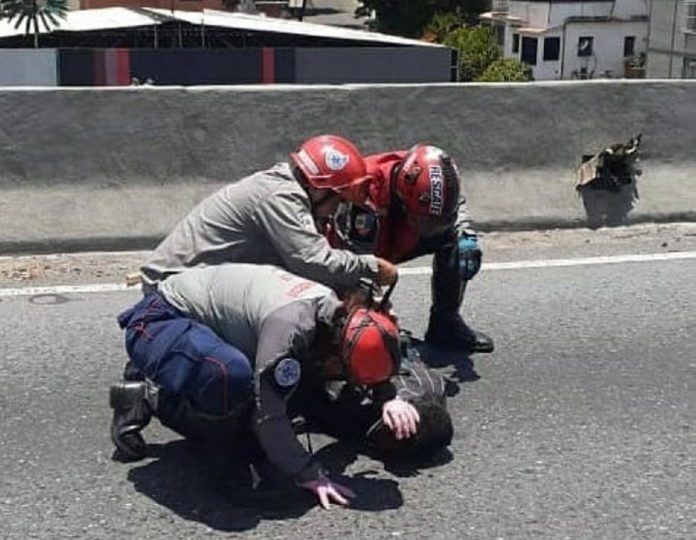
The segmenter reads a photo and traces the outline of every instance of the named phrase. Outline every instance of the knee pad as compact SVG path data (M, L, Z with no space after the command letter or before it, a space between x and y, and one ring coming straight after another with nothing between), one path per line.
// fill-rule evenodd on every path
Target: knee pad
M155 412L157 408L158 394L159 390L157 386L148 381L123 381L111 385L110 390L110 405L113 410L124 410L132 408L144 407L149 412Z

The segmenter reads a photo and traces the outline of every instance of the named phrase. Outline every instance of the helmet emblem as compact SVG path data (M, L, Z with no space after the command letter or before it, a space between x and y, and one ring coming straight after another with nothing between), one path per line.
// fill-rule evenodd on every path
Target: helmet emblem
M329 146L325 154L325 162L328 168L333 171L340 171L345 168L349 161L349 156Z

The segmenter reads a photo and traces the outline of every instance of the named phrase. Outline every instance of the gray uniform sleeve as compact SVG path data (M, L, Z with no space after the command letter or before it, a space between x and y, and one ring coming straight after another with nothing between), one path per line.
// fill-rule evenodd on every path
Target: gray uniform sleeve
M326 238L318 232L310 212L301 194L297 192L278 190L258 207L255 216L258 226L262 229L273 244L288 270L305 278L316 281L333 288L356 286L361 278L374 278L377 273L377 261L373 255L357 255L349 251L331 248Z
M296 301L272 312L263 322L259 334L259 343L256 356L257 375L256 380L256 405L252 419L253 430L269 461L284 474L295 478L298 483L325 477L325 473L320 464L312 461L312 457L297 440L287 413L287 402L299 384L303 367L298 359L306 358L309 346L313 342L316 329L316 304L311 301Z

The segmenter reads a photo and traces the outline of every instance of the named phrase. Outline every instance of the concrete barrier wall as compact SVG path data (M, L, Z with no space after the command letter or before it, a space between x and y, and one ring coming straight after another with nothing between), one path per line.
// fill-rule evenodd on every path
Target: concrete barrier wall
M643 132L643 173L638 182L638 200L633 202L627 221L696 219L696 81L564 82L566 83L303 87L256 87L9 90L0 92L0 247L6 251L20 246L51 249L67 245L140 247L165 234L201 197L227 182L278 161L306 137L323 132L340 133L356 141L365 153L405 147L425 139L446 148L459 160L471 208L481 228L585 225L586 211L574 188L574 172L583 154L591 154L608 144L622 141L639 132Z

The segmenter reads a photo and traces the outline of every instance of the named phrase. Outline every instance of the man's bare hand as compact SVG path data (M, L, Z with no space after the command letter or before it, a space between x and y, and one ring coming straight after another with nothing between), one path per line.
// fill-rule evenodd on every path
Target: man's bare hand
M302 483L300 487L310 490L316 495L319 500L321 506L325 509L329 509L332 502L337 503L344 506L349 504L349 499L355 497L355 493L347 487L327 479L315 480Z
M384 403L382 410L382 418L385 424L394 434L397 440L407 439L416 434L417 430L417 425L420 420L419 414L413 405L398 397Z
M379 286L385 286L395 284L398 278L398 270L396 266L387 260L377 257L378 268L378 272L375 280Z

